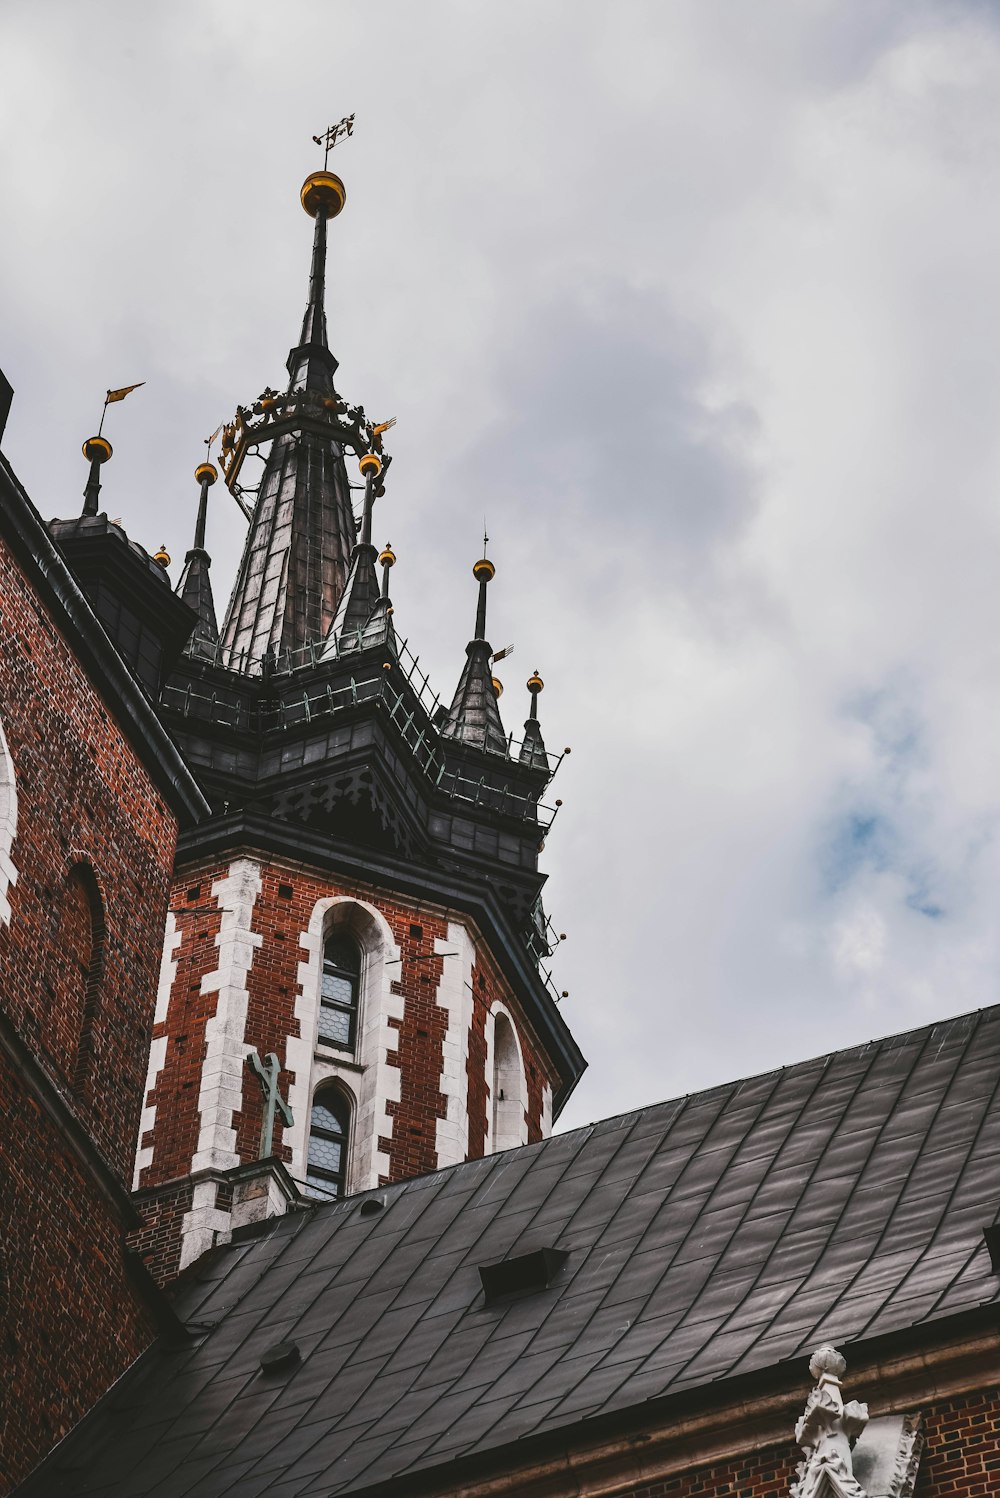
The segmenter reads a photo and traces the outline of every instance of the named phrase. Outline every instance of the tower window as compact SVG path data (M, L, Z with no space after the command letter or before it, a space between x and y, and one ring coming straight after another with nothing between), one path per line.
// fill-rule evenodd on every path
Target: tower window
M493 1051L493 1068L491 1089L492 1107L492 1147L495 1152L515 1147L526 1140L524 1134L526 1090L522 1060L515 1032L510 1020L503 1012L497 1012L495 1020Z
M352 1051L355 1047L360 981L361 955L357 943L348 936L332 935L325 943L318 1035L321 1043Z
M316 1092L311 1112L307 1173L307 1181L317 1198L332 1200L342 1197L345 1193L350 1123L350 1106L343 1094L335 1087L323 1087Z

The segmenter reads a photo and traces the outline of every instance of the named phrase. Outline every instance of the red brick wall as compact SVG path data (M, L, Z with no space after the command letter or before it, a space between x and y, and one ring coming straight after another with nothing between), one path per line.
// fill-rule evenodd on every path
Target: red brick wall
M905 1408L923 1412L925 1443L913 1498L987 1498L1000 1492L1000 1391L992 1389L933 1405L914 1404ZM698 1468L640 1486L622 1490L622 1498L717 1498L786 1498L801 1454L790 1437L789 1441L719 1465ZM851 1389L851 1395L862 1398L865 1391ZM873 1404L873 1417L881 1411Z
M91 969L94 957L94 924L89 895L76 869L72 868L55 892L52 904L52 940L47 971L42 983L46 998L40 1017L40 1048L64 1081L71 1085L84 1041L83 1031L87 1016Z
M129 1183L144 1080L176 825L140 762L10 552L0 543L0 714L15 771L18 800L17 833L11 855L19 876L8 892L12 919L0 928L3 1015L73 1110L120 1181ZM1 1440L0 1492L6 1491L88 1409L148 1342L152 1327L124 1278L120 1222L25 1082L4 1067L0 1144L0 1198L4 1202L2 1351L5 1389L17 1391L8 1428ZM91 866L106 893L108 915L100 981L95 984L88 874L73 874L80 863Z
M437 1168L436 1120L445 1115L446 1101L440 1089L447 1011L435 1001L444 959L424 956L433 951L435 939L448 937L445 913L303 869L291 869L262 857L262 888L253 910L252 930L262 937L247 979L249 999L245 1041L262 1055L272 1050L286 1061L287 1037L300 1034L294 1010L304 952L299 941L319 900L340 894L376 906L389 924L404 960L394 970L393 991L403 997L403 1019L389 1021L400 1037L388 1060L401 1071L400 1100L387 1103L393 1122L392 1138L379 1140L390 1161L389 1180L398 1180ZM218 1004L218 993L201 994L202 978L217 968L221 917L211 891L215 881L228 876L229 863L187 869L178 876L171 903L182 937L173 954L177 964L166 1021L153 1032L168 1035L167 1057L147 1100L156 1107L155 1126L140 1143L154 1146L153 1162L141 1174L142 1187L171 1182L188 1171L197 1145L199 1083L205 1056L205 1026ZM470 1059L470 1102L479 1121L470 1128L470 1157L482 1153L488 1096L483 1031L487 1006L499 998L516 1014L516 1003L485 953L480 953L474 978L474 1018L469 1050L481 1061L477 1074ZM256 1159L262 1112L260 1089L250 1076L244 1077L243 1108L234 1118L241 1161ZM549 1065L522 1024L520 1030L529 1084L529 1138L541 1137L541 1084L550 1074ZM275 1134L278 1155L288 1160L279 1122ZM283 1090L292 1080L287 1072L282 1079ZM486 989L477 983L482 972Z
M180 1268L181 1234L184 1215L192 1208L193 1187L189 1179L182 1179L170 1185L140 1193L134 1199L144 1227L129 1235L129 1244L139 1255L158 1284L166 1285L177 1277Z
M106 1200L56 1132L46 1114L0 1054L0 1112L5 1140L16 1140L16 1148L0 1158L4 1226L0 1259L0 1384L6 1395L0 1402L0 1494L6 1494L60 1440L147 1346L155 1334L147 1309L138 1305L125 1274L120 1231Z

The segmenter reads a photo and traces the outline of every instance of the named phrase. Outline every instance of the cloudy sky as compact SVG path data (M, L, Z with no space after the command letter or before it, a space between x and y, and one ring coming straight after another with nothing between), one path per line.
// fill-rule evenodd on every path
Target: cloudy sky
M115 451L102 499L138 541L182 555L192 530L201 439L268 382L279 385L304 302L310 232L297 189L320 155L309 136L353 109L357 134L336 156L349 204L331 233L329 319L343 393L377 417L397 416L391 486L374 524L396 546L395 617L446 696L456 681L476 606L470 570L486 515L498 574L490 595L492 642L517 647L504 668L506 725L519 730L531 668L546 677L540 712L550 747L574 747L552 790L566 802L544 857L567 1016L592 1064L563 1120L576 1123L996 1001L1000 982L1000 6L947 0L564 0L382 0L174 0L169 6L6 0L0 20L3 232L0 242L1 364L17 391L5 448L44 516L76 514L86 474L79 443L94 430L106 386L148 382L109 416ZM217 593L226 596L243 535L242 518L219 485L209 526Z

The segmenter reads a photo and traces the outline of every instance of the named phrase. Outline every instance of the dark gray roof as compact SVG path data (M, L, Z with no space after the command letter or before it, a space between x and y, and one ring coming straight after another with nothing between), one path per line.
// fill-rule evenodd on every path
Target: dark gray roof
M821 1340L845 1344L975 1308L999 1297L981 1232L997 1215L1000 1141L1000 1009L995 1008L635 1112L385 1190L383 1211L362 1216L362 1197L277 1222L263 1237L206 1255L177 1297L178 1311L200 1336L196 1346L154 1350L47 1467L41 1492L169 1497L327 1494L353 1490L577 1422L802 1356ZM478 1266L545 1246L569 1255L549 1289L505 1304L485 1305ZM258 1365L264 1349L291 1338L302 1356L299 1366L266 1376Z

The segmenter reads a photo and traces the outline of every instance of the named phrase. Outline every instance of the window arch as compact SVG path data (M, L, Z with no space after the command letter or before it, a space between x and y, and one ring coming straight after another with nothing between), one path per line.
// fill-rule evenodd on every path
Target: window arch
M318 1037L321 1043L353 1052L356 1045L361 972L361 950L358 943L349 932L339 929L328 935L324 945Z
M78 861L71 866L55 911L56 918L52 944L49 989L50 999L42 1018L43 1046L78 1096L84 1092L95 1049L97 1015L104 972L106 927L103 898L97 876L88 861Z
M506 1012L496 1011L493 1034L493 1066L491 1084L492 1114L492 1150L496 1152L518 1146L527 1139L524 1132L526 1091L520 1048L514 1027Z
M9 751L1 722L0 723L0 923L9 922L11 913L8 897L9 887L16 881L17 872L11 859L11 854L17 826L17 796L13 762Z
M314 1096L311 1115L306 1179L312 1195L329 1201L346 1195L348 1159L352 1108L343 1091L335 1085L323 1085L318 1088Z

